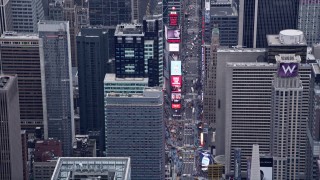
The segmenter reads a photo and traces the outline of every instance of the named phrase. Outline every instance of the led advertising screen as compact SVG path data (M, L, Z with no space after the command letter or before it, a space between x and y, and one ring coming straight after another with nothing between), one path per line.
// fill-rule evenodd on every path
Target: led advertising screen
M175 28L171 29L167 28L167 33L166 31L167 35L167 42L174 43L179 43L180 41L180 39L181 33L179 28Z
M176 103L180 103L181 99L181 93L173 93L172 92L171 97L172 102Z
M272 177L273 159L273 158L260 158L260 171L261 179L264 180L270 180L274 179Z
M182 75L181 68L181 61L171 61L171 75Z
M175 12L171 12L171 14L169 14L169 26L178 26L178 14Z
M298 63L280 63L278 69L278 76L283 78L296 77L298 74Z
M181 92L182 80L182 76L171 76L171 91L174 92Z
M172 104L172 109L181 109L181 104Z
M172 52L179 52L179 44L177 43L170 43L169 46L169 51Z

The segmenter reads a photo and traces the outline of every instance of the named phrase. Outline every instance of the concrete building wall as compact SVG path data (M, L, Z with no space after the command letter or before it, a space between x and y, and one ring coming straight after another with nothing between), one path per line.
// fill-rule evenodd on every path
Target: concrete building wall
M41 68L40 63L39 40L38 35L34 34L24 33L12 34L4 34L0 39L0 54L2 65L2 71L7 74L16 74L19 76L18 81L19 92L20 112L21 128L27 130L28 132L33 131L37 127L43 127L47 117L43 114L43 110L45 107L43 103L41 79L42 72Z
M44 16L43 5L41 0L12 0L12 5L11 3L12 9L12 16L13 30L19 32L37 32L37 24L39 20L43 20Z
M122 156L131 156L132 178L134 180L164 179L165 172L164 151L164 132L163 109L163 96L161 91L154 90L152 91L144 91L144 95L121 96L111 95L106 95L105 100L106 150L106 155L111 157Z
M311 46L312 44L319 43L320 41L320 0L315 0L311 1L305 0L300 0L299 3L299 11L298 28L304 32L306 39L308 45Z
M233 157L231 152L235 148L242 148L243 157L250 156L252 144L259 144L261 154L270 154L271 120L271 107L272 84L273 76L276 71L277 66L275 64L261 63L228 63L226 69L225 88L225 122L225 144L226 166L226 172L233 171ZM309 113L309 97L310 65L302 64L299 71L303 87L301 111L300 115L301 120L300 125L300 165L305 167L306 149L306 123ZM242 170L246 170L246 163L245 159L242 159Z
M217 137L221 138L216 138L217 150L217 155L221 155L225 153L225 133L226 107L226 93L227 89L225 84L227 75L230 76L231 71L228 73L226 63L229 62L256 62L258 57L264 57L266 50L264 49L237 49L221 48L217 50L217 65L216 70L217 68L216 77L216 101L216 129Z
M19 97L17 76L13 76L1 75L0 78L0 120L1 124L0 129L0 144L1 148L0 165L0 180L13 179L23 179L23 165L22 152L21 137L20 133L21 129L20 126Z

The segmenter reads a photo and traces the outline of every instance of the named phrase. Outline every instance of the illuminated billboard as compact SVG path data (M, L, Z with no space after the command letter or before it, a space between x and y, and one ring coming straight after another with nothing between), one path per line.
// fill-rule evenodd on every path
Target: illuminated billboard
M273 158L260 158L260 171L261 179L266 180L270 180L274 179L272 177L273 159Z
M181 32L179 28L179 27L175 28L166 28L166 34L167 42L174 43L179 43L180 41Z
M177 43L170 43L169 46L169 51L172 52L179 52L179 44Z
M174 92L181 92L182 80L182 76L171 76L171 91Z
M171 61L171 75L182 75L181 68L181 61Z
M174 60L176 61L179 60L179 53L177 52L169 52L169 54L173 61Z
M278 69L278 76L283 78L292 77L296 77L298 74L298 63L280 63Z
M181 100L181 93L173 93L172 92L171 97L172 102L177 103L179 103Z
M169 14L169 26L178 26L178 14L175 12L171 12L171 14Z
M172 102L172 109L181 109L181 104L173 104Z

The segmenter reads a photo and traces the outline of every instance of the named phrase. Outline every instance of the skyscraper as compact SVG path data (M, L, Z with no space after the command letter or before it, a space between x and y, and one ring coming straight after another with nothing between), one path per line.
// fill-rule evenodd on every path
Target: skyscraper
M148 15L150 16L145 16L143 21L144 41L144 52L145 68L145 72L147 73L149 80L149 87L160 86L163 84L163 33L162 16L160 15Z
M12 31L12 20L11 5L11 1L9 0L3 0L1 1L0 2L0 35L5 31Z
M114 38L115 42L115 55L116 77L119 78L132 77L137 77L141 78L146 76L145 70L148 65L144 58L144 34L142 24L119 24L116 29Z
M44 68L44 74L42 77L44 92L44 101L47 105L46 113L48 118L47 122L48 130L47 134L45 130L45 138L53 138L61 140L63 147L63 154L66 156L70 156L72 151L72 146L74 138L74 122L72 81L71 68L71 51L70 44L69 23L62 21L41 21L38 23L39 37L41 38L40 45L41 64Z
M306 138L301 138L301 136L306 136L305 130L306 122L301 115L303 110L302 103L302 95L304 87L302 85L298 71L301 60L300 56L296 56L293 54L283 54L276 56L277 68L277 73L274 74L272 85L271 130L271 136L270 140L271 148L271 155L274 159L273 176L274 179L291 179L289 180L301 179L299 174L303 174L306 166L301 166L301 156L303 148L300 147L306 144Z
M259 49L251 49L252 57L247 57L241 61L239 57L244 58L245 54L235 58L230 52L228 56L222 56L219 60L219 51L224 52L226 50L218 50L217 82L220 86L217 86L217 121L217 133L223 135L222 139L217 137L217 154L225 152L226 158L226 171L229 172L233 170L233 166L231 162L233 162L232 152L233 148L241 148L243 156L249 156L250 152L250 145L259 143L261 154L270 154L271 122L270 124L271 117L270 113L272 108L271 100L272 96L272 86L273 76L277 69L277 65L270 62L269 55L266 59L264 53L257 56L253 56ZM311 65L302 62L299 69L300 78L302 82L303 89L301 97L301 105L299 130L300 146L300 166L305 167L306 151L306 143L307 139L306 130L306 124L309 114L309 97L310 75ZM298 47L296 51L292 51L291 47L301 44L305 44L305 41L299 41L300 35L293 34L285 37L283 43L281 38L277 39L275 37L271 43L277 44L281 44L281 50L289 49L290 53L296 55L303 51ZM242 162L242 169L246 170L246 164ZM225 144L225 149L221 149L219 144ZM300 175L303 177L303 171ZM226 60L230 62L223 62Z
M120 156L131 156L132 179L137 180L164 179L165 168L164 149L164 132L163 109L163 96L161 90L155 89L150 89L146 88L142 94L130 95L132 94L124 94L108 93L105 97L105 115L106 137L106 155L111 157Z
M210 42L212 33L212 29L215 27L219 28L220 44L222 46L228 46L230 47L238 45L238 13L236 9L231 3L231 2L224 3L218 2L216 2L211 4L211 8L208 4L206 7L210 7L209 12L210 10L210 17L206 17L207 15L206 13L205 16L205 35L204 39L206 42Z
M216 115L215 111L216 105L215 99L216 91L216 74L217 68L216 70L217 64L217 50L219 46L219 29L215 27L212 31L211 45L207 47L206 46L202 47L204 48L205 56L205 73L204 87L203 108L203 113L205 121L212 127L216 124L215 119Z
M90 25L94 25L115 26L121 23L127 23L131 22L132 19L131 14L132 9L131 11L132 5L131 7L132 0L91 0L90 2L89 9Z
M300 0L299 9L298 29L304 32L307 43L310 47L312 44L319 43L320 41L320 9L320 0L315 0L311 1L305 0Z
M286 29L298 29L298 23L299 0L244 0L239 0L239 34L238 45L242 45L248 48L264 48L267 46L266 35L269 34L278 34L281 30Z
M320 71L319 60L317 63L313 64L312 65L311 81L310 90L310 114L308 124L307 135L308 139L307 143L306 164L305 171L306 169L306 179L317 179L319 176L319 167L317 163L318 160L319 162L319 158L320 152L316 150L320 148L320 94Z
M20 114L21 128L27 130L28 133L33 131L37 127L41 127L41 129L47 129L44 125L47 120L47 114L44 113L44 109L46 109L46 105L43 100L43 91L41 79L41 76L44 71L41 68L40 60L39 43L39 39L38 34L9 32L5 32L0 38L0 54L2 66L2 71L6 74L17 74L19 78L18 79L19 94Z
M23 173L22 150L20 130L19 109L19 98L18 87L17 76L11 76L0 74L0 115L0 146L1 150L0 163L0 180L15 179L23 179Z
M44 16L43 5L41 0L12 0L11 7L12 5L12 16L13 30L19 32L37 32L37 24L39 20L43 20Z
M74 2L74 0L63 0L65 1L57 0L51 0L50 4L49 5L49 20L60 21L69 21L70 40L71 44L71 53L72 67L76 67L77 65L76 41L76 35L78 34L79 30L79 24L78 24L76 12L77 12L77 8Z
M108 29L101 27L90 27L86 28L83 28L77 37L78 68L79 87L80 107L80 130L82 134L86 134L90 131L99 131L100 137L99 141L97 143L97 149L102 152L105 149L104 142L104 83L103 83L106 71L106 65L109 57L108 50L109 46L108 45Z

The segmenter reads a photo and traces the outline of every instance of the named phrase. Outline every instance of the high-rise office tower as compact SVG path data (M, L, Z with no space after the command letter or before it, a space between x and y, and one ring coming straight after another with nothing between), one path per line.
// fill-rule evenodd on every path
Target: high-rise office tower
M114 37L115 43L115 54L116 78L135 77L145 77L146 75L145 71L145 67L147 67L147 63L145 62L144 55L144 34L142 24L121 24L117 26Z
M238 45L238 13L236 9L232 4L230 1L226 2L222 2L218 1L219 2L214 2L210 5L206 5L207 11L209 11L210 12L205 12L205 34L204 32L205 37L204 38L205 42L210 42L212 33L212 29L215 27L219 28L220 44L222 46L226 46L230 47ZM207 2L205 3L209 3L211 2ZM206 17L209 16L211 17Z
M269 62L268 58L264 58L263 54L256 56L249 56L244 59L240 60L239 57L244 58L243 54L238 57L233 57L230 49L230 53L225 53L225 50L218 50L217 83L217 109L217 133L221 134L222 138L217 138L217 154L221 153L226 155L226 171L229 172L233 170L233 158L231 153L233 148L241 148L243 156L250 156L250 146L259 142L261 154L270 154L270 142L271 132L270 120L272 90L272 86L273 74L276 73L277 65ZM300 77L303 87L300 116L301 116L300 126L299 130L301 134L300 139L300 165L305 167L306 145L306 124L309 114L309 94L310 72L311 68L309 64L302 63L299 70ZM286 38L292 42L287 45L289 50L297 38L296 36ZM255 54L258 49L251 49L251 55ZM225 144L224 150L218 146ZM243 170L245 170L246 164L242 163ZM296 52L291 52L291 54L298 54L300 50ZM287 44L282 44L283 50ZM298 42L298 44L305 44L305 42ZM274 41L277 45L282 43ZM219 52L222 56L219 60ZM225 63L225 60L230 61ZM243 143L244 139L246 143Z
M216 78L217 56L217 50L219 46L219 29L215 27L212 31L212 35L211 44L210 46L204 46L205 62L205 74L204 87L203 108L203 113L205 121L211 126L209 127L214 127L216 122L215 121L215 109L216 101L215 103L216 85Z
M17 76L11 76L0 74L0 115L0 146L1 150L0 163L0 180L15 179L23 179L23 170L21 137L20 133L19 106L19 98Z
M310 47L312 44L319 43L320 41L320 9L320 0L315 0L311 1L305 0L300 0L299 9L298 29L304 32L307 43Z
M145 68L145 72L148 76L149 80L149 87L160 86L162 86L163 82L163 33L162 16L160 15L150 15L145 17L143 21L144 41L144 54Z
M76 11L77 9L74 0L62 0L64 1L58 0L51 0L50 4L49 5L49 20L60 21L69 21L70 38L71 46L71 53L72 67L76 67L77 65L76 41L76 35L77 35L79 31L79 27L77 19Z
M98 26L100 27L93 27L83 28L77 37L78 68L79 87L80 109L80 130L82 134L86 134L90 131L98 131L100 135L100 139L97 142L97 148L99 152L103 151L105 146L104 145L104 83L103 83L106 71L106 65L109 57L108 52L108 35L108 29Z
M306 136L305 130L301 130L306 128L306 120L302 120L303 116L301 116L303 110L302 105L302 99L303 88L298 71L301 60L300 56L296 56L293 54L281 54L276 56L277 68L277 73L274 74L272 85L271 117L271 134L270 143L271 155L274 159L273 176L274 179L289 179L291 180L300 179L300 174L304 172L305 168L299 164L302 163L300 155L302 154L301 150L304 150L299 146L306 145L306 138L302 138L299 136Z
M39 20L43 20L44 16L43 5L41 0L10 0L13 2L11 3L12 9L12 16L13 30L19 32L37 32L37 24Z
M116 26L121 23L127 23L131 22L132 18L131 15L132 15L131 11L132 5L131 6L132 0L92 0L90 1L89 10L90 24L93 25L115 26Z
M161 89L152 89L146 88L142 94L135 94L137 95L111 93L105 94L105 115L106 137L106 155L112 157L121 156L131 156L131 175L132 175L131 179L136 180L164 179L165 168L164 151L164 132L163 109L163 97Z
M281 30L286 29L298 29L298 23L299 1L300 0L254 0L239 0L239 29L238 44L248 48L264 48L267 46L266 35L269 34L278 34Z
M38 24L39 38L41 38L40 45L40 52L41 64L44 68L44 72L42 79L45 97L43 99L47 106L46 107L45 112L48 118L47 122L48 132L45 136L45 138L53 138L61 140L63 147L63 154L66 156L70 156L72 151L72 146L74 138L74 122L72 81L71 68L71 51L70 44L69 23L64 21L40 21Z
M305 167L306 173L306 179L317 179L319 176L319 167L317 163L319 159L320 152L316 150L320 148L320 68L319 61L316 63L312 64L311 82L310 87L310 114L308 124L307 135L308 139L307 144L307 150L306 169Z
M36 127L43 127L40 129L47 129L44 125L47 120L47 116L44 112L46 105L43 100L43 91L41 79L41 74L43 73L43 69L41 69L40 59L39 44L39 38L37 34L23 33L9 32L5 32L0 38L0 54L2 66L2 71L6 74L17 74L19 78L18 79L19 94L20 114L21 128L27 130L28 133L33 132Z
M1 1L0 2L0 35L5 31L12 31L12 20L11 5L11 1L9 0L3 0Z

